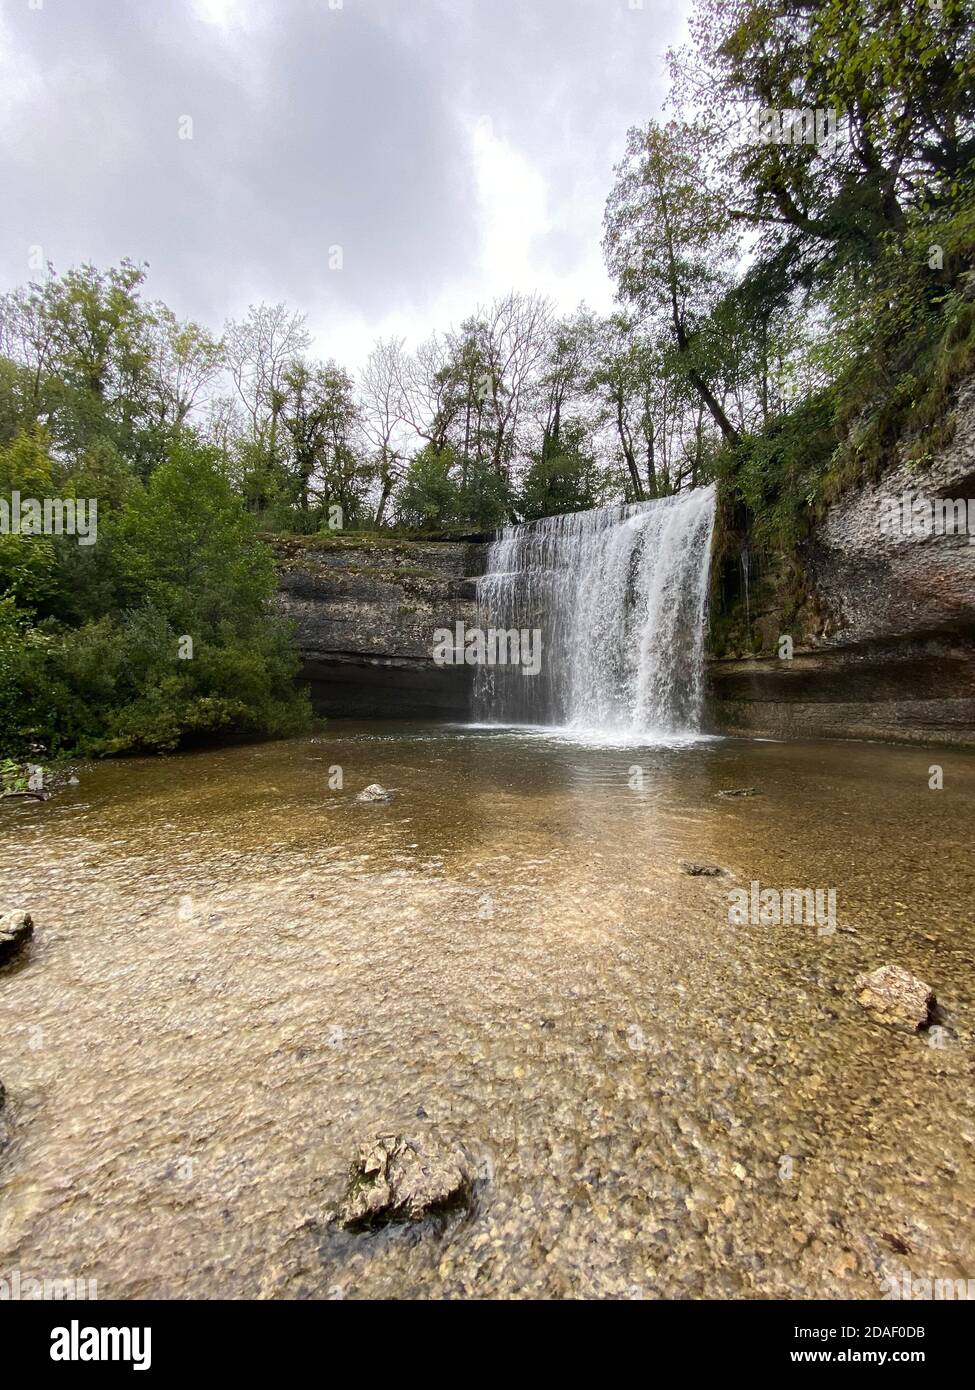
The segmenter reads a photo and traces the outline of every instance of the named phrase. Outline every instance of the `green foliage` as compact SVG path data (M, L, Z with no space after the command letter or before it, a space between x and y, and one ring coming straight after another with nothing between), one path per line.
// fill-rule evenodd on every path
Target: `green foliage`
M120 598L123 608L145 599L184 632L213 632L231 603L241 625L255 620L273 591L274 575L270 554L256 542L255 520L246 514L221 471L218 453L184 437L172 450L167 460L129 500L112 532Z
M284 737L302 732L308 723L307 703L289 687L298 662L285 630L269 621L242 634L226 617L206 640L195 641L193 659L179 659L180 633L160 610L149 604L115 618L104 618L76 629L43 633L22 655L21 687L34 720L22 733L47 739L54 751L65 748L98 755L140 751L167 751L199 740L226 737Z
M7 792L19 792L28 789L29 779L25 766L11 758L1 758L0 763L0 791Z
M507 478L502 474L486 459L469 461L466 479L460 489L458 503L458 524L469 525L477 531L487 531L497 529L510 521L513 515L512 490Z
M928 452L937 441L929 435L949 414L949 389L975 365L971 266L975 263L975 190L969 189L951 216L945 215L934 228L925 218L912 221L900 236L886 235L875 263L864 273L836 284L832 298L835 327L820 349L829 374L838 382L838 429L843 442L841 477L845 483L874 475L905 434L916 435L914 454Z
M440 450L431 444L419 451L411 461L397 498L397 516L407 526L422 530L434 530L454 524L462 516L460 479L454 475L454 450L448 445Z
M28 716L21 683L21 663L24 647L21 619L14 601L10 598L0 597L0 731L1 747L17 748L22 738L22 728Z
M774 421L763 432L745 437L735 449L724 449L717 457L716 468L726 506L744 510L752 542L757 548L791 554L807 532L817 507L836 451L835 404L832 392L825 391L818 397L802 402L794 411Z
M47 536L15 533L10 530L0 533L0 595L11 599L24 609L33 610L53 600L58 588L53 540ZM52 494L52 470L43 431L36 429L28 433L19 434L8 444L0 449L0 497L12 510L15 493L23 500L38 501Z
M255 535L255 525L221 471L219 455L183 432L145 484L132 479L121 504L100 523L97 549L101 567L80 607L100 610L71 626L60 594L80 550L71 537L0 536L0 726L5 746L18 752L31 743L98 754L171 749L205 737L276 737L301 732L310 718L307 697L296 690L297 656L288 628L270 612L276 577L271 554ZM20 436L0 454L0 482L46 494L51 490L50 465L40 435Z
M608 490L605 470L599 468L592 454L587 448L587 434L582 422L570 422L561 428L558 440L547 441L541 452L533 458L524 476L519 503L519 513L527 522L546 516L591 509L604 501Z

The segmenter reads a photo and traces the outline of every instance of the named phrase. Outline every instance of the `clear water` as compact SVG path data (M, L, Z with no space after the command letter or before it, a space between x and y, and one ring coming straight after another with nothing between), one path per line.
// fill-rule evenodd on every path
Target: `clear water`
M959 753L874 746L707 741L659 746L579 740L554 732L335 722L322 739L100 765L48 804L6 803L0 822L0 902L32 910L38 931L27 958L0 971L0 1062L15 1139L0 1155L0 1276L95 1278L104 1297L880 1297L882 1278L907 1268L915 1277L975 1277L975 1084L973 1080L975 759ZM363 1136L431 1128L461 1139L485 1173L474 1216L440 1234L427 1230L330 1239L320 1223ZM850 994L855 975L890 960L928 980L953 1016L957 1037L941 1050L871 1023ZM728 926L728 880L686 877L681 858L719 862L746 884L836 887L839 932L821 938L813 927ZM377 780L397 792L390 805L357 805L356 792ZM754 785L760 796L724 801L717 790ZM945 790L928 789L928 765L944 764ZM344 788L329 789L333 767L344 768Z

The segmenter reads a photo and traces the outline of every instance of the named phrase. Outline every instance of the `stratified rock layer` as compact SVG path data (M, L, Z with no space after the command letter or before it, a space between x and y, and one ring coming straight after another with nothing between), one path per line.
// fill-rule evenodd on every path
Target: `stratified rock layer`
M958 390L952 441L922 467L911 466L904 448L877 482L842 495L800 550L810 593L808 611L819 614L815 634L781 633L776 615L753 615L769 649L776 650L782 635L794 637L794 655L784 660L776 656L714 659L709 665L709 727L716 732L791 737L832 737L975 746L975 545L968 534L931 536L905 535L881 524L886 499L908 495L929 500L975 498L975 379Z
M295 623L305 680L310 682L313 703L320 714L346 717L469 718L474 667L463 665L438 665L433 659L434 633L439 628L454 629L456 623L476 624L476 578L483 568L486 546L473 542L371 542L313 537L274 540L279 569L279 609Z

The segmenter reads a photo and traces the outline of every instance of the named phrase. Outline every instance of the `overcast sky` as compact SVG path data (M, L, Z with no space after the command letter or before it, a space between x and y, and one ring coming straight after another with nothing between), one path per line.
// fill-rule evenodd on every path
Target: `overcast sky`
M544 291L567 311L583 299L605 311L613 300L600 252L602 210L628 126L660 112L666 89L665 49L684 38L687 0L564 0L192 0L0 0L0 281L5 289L38 275L30 269L31 247L62 270L88 259L103 267L125 256L151 264L147 292L215 330L255 300L284 301L307 312L317 351L355 369L379 334L417 338L446 327L507 288ZM342 269L330 269L330 248L341 247Z

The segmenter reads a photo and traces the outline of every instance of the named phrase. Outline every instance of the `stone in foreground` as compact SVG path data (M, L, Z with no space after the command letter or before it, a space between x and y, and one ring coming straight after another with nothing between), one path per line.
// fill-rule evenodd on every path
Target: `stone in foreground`
M728 875L728 871L722 867L717 865L694 861L680 861L680 866L683 872L691 876L710 876L724 877Z
M387 802L392 800L393 793L386 789L379 784L371 784L356 796L357 801L365 803L380 802Z
M385 1135L363 1144L351 1170L347 1193L337 1213L337 1220L348 1230L360 1230L397 1221L418 1221L426 1216L471 1207L475 1174L467 1156L459 1149L432 1137L416 1138Z
M858 976L854 985L857 1001L877 1022L913 1032L927 1025L932 1020L932 1011L936 1005L934 993L928 985L899 966L887 964L869 973Z
M20 950L33 934L33 922L30 914L19 911L0 914L0 965Z

